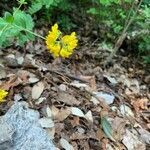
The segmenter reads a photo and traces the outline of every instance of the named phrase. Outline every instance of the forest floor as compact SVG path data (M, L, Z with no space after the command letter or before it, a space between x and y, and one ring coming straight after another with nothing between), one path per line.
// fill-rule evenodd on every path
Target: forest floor
M89 150L97 150L101 149L106 150L121 150L125 149L132 150L141 150L148 149L150 142L150 120L149 116L150 96L149 90L150 76L148 68L137 61L137 59L132 56L120 54L114 57L113 62L110 66L104 67L103 63L110 52L104 48L100 47L97 39L93 40L93 42L87 37L82 38L78 47L74 54L68 59L64 60L58 59L54 60L51 55L46 49L43 42L39 40L35 42L30 42L23 48L18 48L20 47L3 49L0 52L0 87L10 91L6 101L0 105L0 115L4 115L13 104L16 101L26 101L32 109L36 110L40 113L40 117L52 121L55 125L45 128L48 133L53 140L56 147L62 149Z

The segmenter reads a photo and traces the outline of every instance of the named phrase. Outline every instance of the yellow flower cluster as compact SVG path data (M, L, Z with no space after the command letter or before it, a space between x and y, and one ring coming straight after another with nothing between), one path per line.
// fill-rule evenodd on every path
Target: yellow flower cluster
M62 36L62 34L60 30L58 30L58 25L56 24L53 25L51 30L46 38L46 43L48 50L52 53L55 58L58 57L67 58L72 54L75 47L77 46L78 40L77 40L75 32L72 32L71 35L68 35Z
M8 92L4 90L0 89L0 102L4 102L5 100L4 99L8 94Z

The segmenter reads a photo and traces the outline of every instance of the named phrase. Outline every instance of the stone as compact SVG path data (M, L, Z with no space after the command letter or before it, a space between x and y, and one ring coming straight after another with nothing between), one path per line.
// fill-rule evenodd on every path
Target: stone
M0 137L0 150L43 150L41 149L48 150L55 150L56 148L52 142L51 138L50 137L46 131L41 126L39 122L40 117L39 112L28 108L28 104L25 102L15 102L14 104L8 111L4 116L0 117L0 130L1 128Z

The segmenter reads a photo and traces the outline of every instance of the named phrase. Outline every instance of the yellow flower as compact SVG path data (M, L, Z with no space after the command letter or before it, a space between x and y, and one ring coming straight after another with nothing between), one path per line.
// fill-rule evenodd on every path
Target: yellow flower
M58 57L67 58L72 54L75 47L77 46L78 40L77 40L75 32L72 32L71 35L66 35L62 37L61 38L61 33L58 29L58 25L56 23L53 27L52 25L52 31L49 31L49 33L47 37L46 38L46 43L48 50L52 53L55 58Z
M61 33L58 29L58 24L54 24L54 26L52 26L52 31L49 31L49 34L46 39L47 44L49 44L49 42L55 42L60 35Z
M60 45L58 41L57 41L59 37L61 34L61 33L58 29L58 24L54 24L56 25L52 26L51 30L53 31L49 31L49 33L47 37L46 38L46 43L47 47L52 54L53 52L54 57L58 57L60 55L58 54L60 50L61 45L60 47Z
M73 53L70 51L66 48L67 49L63 48L62 48L60 52L60 56L63 58L67 58Z
M51 44L49 47L50 52L52 53L55 58L58 57L59 57L59 55L61 47L59 43L57 44Z
M77 46L77 43L78 41L76 37L75 32L72 32L71 35L66 35L63 37L62 38L62 42L64 47L67 47L68 50L71 51Z
M4 102L5 100L4 99L8 94L8 92L4 90L0 89L0 102Z

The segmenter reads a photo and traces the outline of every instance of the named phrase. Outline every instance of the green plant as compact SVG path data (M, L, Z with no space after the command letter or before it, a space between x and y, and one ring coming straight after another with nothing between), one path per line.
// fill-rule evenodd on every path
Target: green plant
M24 4L26 4L25 0L20 0L19 3L20 4L18 8L13 8L13 12L12 13L8 12L5 12L4 17L0 17L0 47L4 46L8 46L15 38L17 42L20 45L25 44L23 43L29 40L33 40L34 38L33 34L31 34L32 30L34 26L34 23L31 16L23 11L20 10L21 6Z
M131 7L132 3L133 0L127 0L123 1L119 0L95 0L93 5L94 7L89 8L87 11L87 13L91 14L95 16L96 16L96 21L101 24L101 25L105 30L104 34L103 36L107 37L108 41L110 40L114 40L119 33L123 30L125 22L127 18L129 11L127 10Z
M149 45L150 41L150 36L144 36L146 37L143 36L140 40L140 44L138 45L139 51L139 53L142 57L145 63L150 63L150 43Z
M136 19L136 23L138 27L138 30L141 31L139 35L138 33L137 40L139 41L138 44L139 55L141 55L144 60L145 63L150 63L150 4L148 5L147 6L147 2L146 5L142 5L142 7L141 11L137 17Z
M137 1L131 0L127 0L123 1L119 0L93 0L93 7L89 8L87 12L92 15L96 17L96 20L98 24L100 24L103 29L103 35L101 34L102 37L106 37L103 40L110 43L110 42L114 44L114 49L111 54L106 61L106 63L109 62L120 47L125 39L129 36L129 39L131 34L137 31L141 33L143 33L141 31L149 30L150 25L150 21L149 17L150 13L150 6L149 1L145 0L140 0L137 4ZM146 61L146 63L149 57L150 57L149 50L150 49L148 43L150 42L148 36L145 37L143 34L137 35L139 36L134 36L136 42L137 40L137 46L138 44L137 50L139 50L140 54ZM116 43L113 43L115 39ZM147 34L149 33L148 31Z
M70 11L71 11L75 8L73 8L76 4L73 2L69 0L36 0L34 1L29 1L29 6L27 10L28 13L32 15L36 13L39 13L42 17L40 18L47 20L45 21L51 22L53 20L58 20L55 22L59 22L60 25L61 23L62 28L67 31L71 29L71 28L75 26L75 25L70 18Z
M27 11L31 14L33 14L37 12L43 8L44 6L45 8L46 9L50 9L51 6L58 6L61 1L62 3L62 0L33 0L35 1L32 0L28 2L31 3Z
M66 30L70 30L75 25L70 18L69 13L75 5L71 5L74 4L68 0L62 1L64 0L37 0L33 1L29 0L19 0L19 7L17 8L14 7L13 9L9 8L9 13L4 10L4 14L3 17L0 17L0 47L5 47L9 46L15 39L17 45L23 46L24 43L30 40L34 40L34 36L39 36L40 38L44 38L43 37L33 32L32 31L34 27L35 23L37 26L38 22L39 21L32 19L35 17L39 15L39 13L41 17L37 19L44 19L47 24L52 22L52 20L54 20L60 24L62 25L60 26ZM13 3L16 5L16 2ZM2 0L5 1L7 0Z

